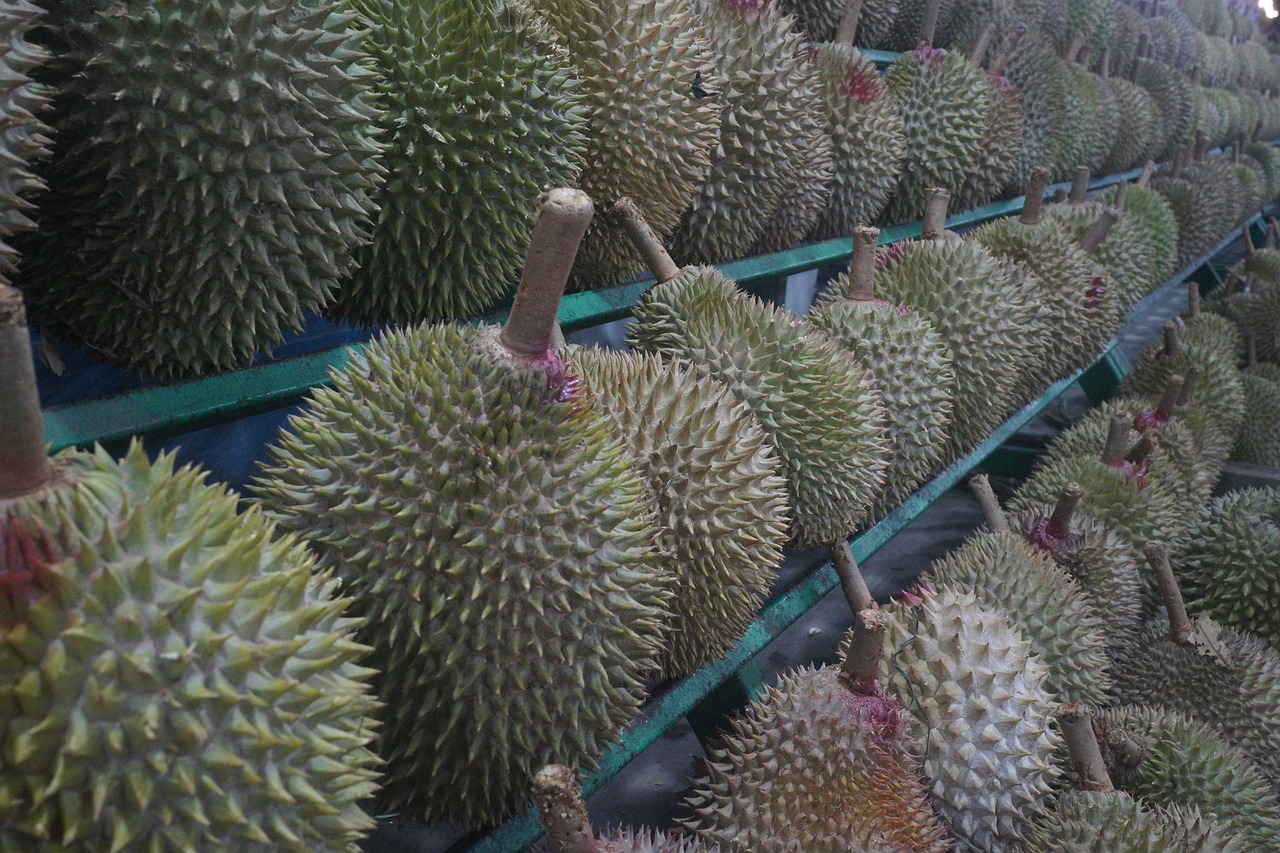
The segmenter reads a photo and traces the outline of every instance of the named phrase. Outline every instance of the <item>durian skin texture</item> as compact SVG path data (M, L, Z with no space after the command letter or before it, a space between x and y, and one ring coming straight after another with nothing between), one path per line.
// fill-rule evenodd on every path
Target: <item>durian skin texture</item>
M23 0L10 0L0 6L0 44L5 45L0 61L0 120L5 130L0 142L0 152L6 165L0 172L0 283L7 283L17 268L16 252L5 241L15 233L33 228L35 223L28 217L32 202L25 198L44 186L29 164L38 157L47 156L50 130L37 116L48 104L44 87L32 81L29 74L47 59L45 52L28 40L32 27L38 25L43 9Z
M880 489L889 457L884 408L871 376L855 357L804 321L740 292L733 282L711 267L689 267L669 281L646 292L633 308L636 321L627 336L631 347L687 359L699 373L721 380L753 411L782 460L791 500L793 537L801 547L825 546L849 535L866 516Z
M664 361L657 355L574 348L570 358L588 404L607 415L640 464L657 505L662 557L673 575L671 617L662 655L662 675L679 678L726 654L742 636L774 582L788 528L788 499L779 459L751 412L722 383L697 374L681 360Z
M343 615L349 602L294 537L279 537L259 509L237 513L235 493L205 484L202 471L174 467L172 455L151 462L136 442L120 462L102 450L56 456L52 487L0 505L0 584L24 602L13 620L12 597L0 607L0 661L0 852L9 853L218 850L356 853L358 840L374 825L357 804L376 791L377 759L366 747L376 733L370 671L358 664L368 649L352 639L358 621Z
M655 667L669 582L655 561L656 529L643 478L610 425L577 400L560 358L549 355L544 370L514 370L498 356L497 328L422 327L386 335L332 375L333 387L315 391L307 409L293 418L254 489L271 516L306 539L324 567L335 568L368 625L361 636L374 650L378 693L386 705L379 751L387 761L383 806L407 821L448 822L463 828L492 824L525 807L533 774L548 763L589 767L639 705L642 678Z
M1280 437L1277 433L1276 424L1280 422L1280 381L1275 381L1271 376L1252 369L1241 372L1241 380L1245 398L1245 416L1232 453L1234 460L1276 468L1280 468ZM1274 374L1276 379L1280 379L1280 374Z
M378 110L368 102L369 77L359 64L360 36L333 2L169 0L121 4L97 0L83 5L100 11L73 22L64 10L50 29L52 40L70 45L56 62L60 90L50 122L57 130L57 151L42 170L50 191L40 199L39 231L22 238L23 270L17 281L33 318L43 329L134 370L167 378L238 367L301 327L305 313L322 309L353 267L353 250L367 241L373 191L381 179L371 127Z
M400 324L472 315L494 303L515 279L529 237L537 199L546 186L574 186L586 147L587 118L577 93L579 85L563 55L518 30L522 22L504 23L488 4L469 0L349 0L368 31L363 47L376 71L376 102L384 111L377 128L387 148L382 161L390 172L387 183L375 197L379 205L370 243L355 254L359 267L340 289L327 315L364 325Z
M1119 792L1097 793L1086 791L1071 791L1061 797L1057 809L1037 829L1035 837L1023 853L1247 853L1247 849L1215 823L1202 817L1196 809L1173 806L1166 808L1153 807Z

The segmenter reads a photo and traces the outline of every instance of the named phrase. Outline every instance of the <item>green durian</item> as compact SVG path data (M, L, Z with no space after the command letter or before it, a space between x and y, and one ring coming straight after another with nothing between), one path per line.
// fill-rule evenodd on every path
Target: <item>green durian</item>
M1061 71L1061 60L1045 37L1035 28L1029 28L1008 51L1008 60L1003 73L1021 94L1024 118L1022 132L1022 145L1017 157L1017 167L1005 187L1012 194L1020 193L1030 178L1032 167L1048 164L1055 173L1074 166L1076 162L1062 164L1063 124L1069 109L1068 101L1069 95L1065 74ZM1007 46L1013 37L1012 32L1003 35L1003 44Z
M873 280L878 229L861 227L854 230L853 260L849 272L833 281L808 316L811 323L835 342L854 353L873 376L885 406L889 440L889 461L883 491L876 503L877 515L883 515L895 508L942 467L952 412L952 391L956 382L950 352L928 320L907 306L900 306L875 298Z
M792 316L738 290L736 284L711 267L676 267L638 215L630 220L660 285L646 291L633 308L635 320L628 333L628 344L637 349L685 359L697 373L722 381L756 416L783 463L792 511L791 537L803 547L826 545L847 537L866 517L881 487L888 462L888 434L884 426L885 410L871 377L854 354L844 350L799 317Z
M955 195L954 207L959 210L968 210L987 204L996 199L1015 173L1019 153L1023 139L1023 98L1014 84L996 70L986 70L989 98L989 107L984 134L974 166Z
M662 675L679 678L724 655L742 636L770 589L786 538L788 509L786 484L778 457L751 412L724 386L676 360L664 362L656 355L574 348L569 357L569 368L579 376L585 402L610 419L641 466L657 505L661 556L674 580L668 629L661 658Z
M961 187L977 161L986 125L989 106L988 83L982 71L962 54L926 46L899 55L885 73L885 83L901 115L906 148L896 189L884 213L888 222L906 222L920 219L924 212L928 190L937 188L953 191Z
M821 84L816 66L804 56L802 36L793 30L796 21L769 0L696 0L691 4L709 39L715 59L721 133L709 173L669 240L671 254L681 263L718 263L744 256L760 238L763 228L786 194L797 192L794 162L814 157L809 139L829 136Z
M914 737L923 746L924 769L936 807L956 838L976 849L997 852L1018 850L1028 838L1035 820L1044 812L1059 773L1053 757L1060 739L1051 724L1053 696L1046 685L1047 671L1024 636L1005 613L986 608L973 593L946 588L909 597L888 609L893 618L885 641L885 687L901 704Z
M1069 199L1067 203L1047 207L1046 218L1058 226L1075 243L1082 246L1087 242L1100 217L1110 210L1116 222L1091 254L1091 258L1106 272L1107 295L1121 317L1127 317L1133 307L1155 284L1151 279L1155 267L1154 248L1149 241L1146 226L1119 206L1129 197L1127 192L1120 196L1108 193L1100 197L1109 201L1118 198L1120 203L1114 206L1099 202L1084 200L1083 187L1077 201ZM1078 171L1077 180L1073 182L1073 199L1078 183L1087 182L1087 172Z
M376 790L377 758L366 748L376 733L369 670L359 664L368 650L352 638L358 621L343 615L349 602L295 537L281 536L260 510L237 511L238 496L223 487L206 485L204 473L189 466L176 470L172 454L150 461L138 441L118 461L101 448L47 457L22 302L16 290L0 284L0 589L0 851L8 853L99 853L110 850L213 850L351 853L374 824L358 805Z
M304 314L326 306L354 266L353 251L368 241L374 191L381 179L372 127L378 115L360 52L365 37L351 15L334 2L172 0L158 4L92 2L60 8L42 34L60 54L51 78L59 85L51 120L59 139L55 154L40 170L50 189L40 200L39 229L15 245L26 257L18 282L41 329L142 373L169 378L240 367L302 326Z
M1245 339L1236 323L1223 316L1203 311L1199 283L1190 279L1187 284L1188 298L1188 308L1185 315L1177 319L1179 340L1189 345L1215 352L1231 364L1235 364L1241 355L1245 353Z
M1203 724L1177 711L1130 706L1103 711L1099 719L1105 735L1104 753L1110 775L1117 787L1150 806L1195 808L1244 848L1251 851L1272 850L1280 843L1280 805L1262 773L1237 750Z
M782 674L775 686L766 688L730 725L719 747L711 750L685 806L689 816L681 821L684 827L727 850L749 850L758 853L843 853L850 850L940 853L950 848L925 791L915 744L908 732L904 708L876 682L889 616L875 609L860 612L841 666L805 667Z
M952 16L964 0L895 0L896 12L891 26L878 46L893 51L908 52L933 43L937 32L947 30ZM873 0L873 6L879 1Z
M585 406L562 359L550 348L556 308L577 245L591 217L591 201L580 191L560 189L544 196L515 305L506 327L421 326L388 333L331 374L332 387L317 389L277 442L252 491L283 528L302 534L324 567L335 569L367 623L362 635L382 672L376 687L386 703L379 746L387 774L380 806L408 821L446 821L463 828L495 823L524 808L531 776L549 761L589 767L640 705L643 678L655 667L671 582L655 551L659 536L644 477L607 419Z
M620 283L641 269L639 258L609 208L621 198L630 197L660 234L669 236L700 187L706 182L719 146L722 84L706 30L687 0L523 0L545 23L552 38L566 51L578 77L589 119L588 146L579 186L591 196L601 210L579 252L569 288L579 290Z
M1280 367L1273 365L1255 365L1242 372L1241 379L1245 400L1245 412L1240 431L1230 458L1238 461L1280 469L1280 431L1275 427L1280 421Z
M1161 160L1171 157L1174 151L1187 140L1190 134L1194 117L1190 92L1190 82L1186 76L1176 69L1155 60L1138 60L1131 76L1134 82L1148 92L1159 110L1162 133L1149 156Z
M33 82L30 75L48 59L46 52L27 38L38 24L45 10L24 0L12 0L0 6L0 43L6 44L1 62L4 81L0 86L0 116L4 122L5 134L0 143L0 152L6 165L0 175L0 283L7 283L17 270L17 252L5 241L14 234L33 229L36 225L29 216L33 205L28 197L44 187L31 164L38 158L49 156L51 129L37 116L48 106L48 95L40 84Z
M781 9L795 19L796 28L803 33L808 42L815 44L831 42L835 36L838 26L845 14L847 3L843 0L778 0Z
M1114 4L1108 0L1064 0L1064 2L1047 4L1045 17L1042 22L1043 31L1054 38L1058 53L1067 57L1069 63L1074 62L1074 57L1085 45L1106 44L1113 28Z
M1280 275L1276 278L1254 276L1245 279L1247 289L1224 305L1228 312L1228 317L1240 321L1255 350L1257 359L1273 364L1280 363ZM1264 251L1280 257L1280 253L1260 249L1257 254L1262 255Z
M1123 171L1151 157L1151 152L1163 132L1161 113L1148 91L1123 77L1103 77L1116 102L1118 119L1115 142L1100 171L1107 174Z
M1216 621L1239 631L1247 631L1275 644L1280 638L1280 615L1273 604L1280 586L1280 494L1276 489L1242 489L1216 498L1200 522L1191 529L1187 545L1177 561L1178 578L1191 609L1204 612Z
M1116 126L1118 122L1117 107L1115 96L1099 77L1072 61L1065 61L1059 65L1067 83L1069 112L1064 119L1074 131L1067 135L1071 144L1060 153L1058 177L1068 178L1072 169L1079 165L1086 165L1092 170L1100 169L1110 153L1115 141Z
M358 267L336 296L328 315L363 325L401 324L473 315L495 303L515 279L532 224L531 211L544 187L573 185L583 164L587 125L573 72L563 51L539 41L530 30L537 22L503 19L491 5L464 0L421 3L414 0L353 0L352 6L367 34L363 49L374 69L376 101L384 111L378 126L387 149L382 158L392 177L375 197L379 206L370 243L356 253Z
M814 239L831 239L848 237L855 227L869 225L880 215L896 185L901 163L906 150L901 115L875 65L850 46L841 44L821 44L815 49L834 152L835 172L831 195L821 219L811 234Z
M862 0L858 18L854 42L855 46L862 48L884 48L899 18L903 0Z
M1263 173L1265 180L1265 195L1267 199L1273 199L1280 191L1280 154L1271 145L1264 143L1250 143L1244 147L1244 153L1258 163Z
M1125 274L1125 281L1133 281L1133 288L1126 287L1123 292L1134 302L1157 288L1173 275L1178 255L1178 232L1176 219L1168 204L1161 195L1144 184L1142 177L1137 183L1127 186L1123 196L1123 204L1117 201L1118 191L1106 190L1102 197L1103 202L1122 208L1121 218L1109 239L1099 247L1098 259L1119 277L1122 270L1136 272Z
M946 462L955 461L981 442L1018 403L1024 374L1032 374L1040 367L1035 360L1036 344L1026 330L1035 329L1038 316L1032 285L1012 267L997 259L973 242L943 235L947 194L939 192L933 197L921 240L894 244L881 252L882 269L875 282L881 298L914 308L930 321L951 353L956 380L952 393L953 411Z
M1182 170L1176 175L1157 175L1150 184L1165 197L1178 223L1179 266L1185 266L1215 245L1220 238L1236 224L1238 209L1235 175L1231 174L1229 164L1215 157L1212 162L1204 161Z
M832 192L836 167L831 136L826 131L803 138L795 158L785 164L784 189L778 205L764 224L759 238L749 252L752 256L786 250L803 241L814 228L826 209Z

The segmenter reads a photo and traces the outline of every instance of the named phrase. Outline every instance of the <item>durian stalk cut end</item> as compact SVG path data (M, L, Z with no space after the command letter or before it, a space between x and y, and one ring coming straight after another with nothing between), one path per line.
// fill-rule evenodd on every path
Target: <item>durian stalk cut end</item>
M1162 395L1155 408L1155 414L1162 420L1166 420L1173 416L1178 400L1183 392L1185 384L1185 378L1180 375L1174 375L1169 378Z
M1085 790L1101 793L1109 793L1115 790L1107 770L1093 726L1091 714L1083 704L1078 702L1065 702L1060 705L1056 714L1069 754L1071 768L1075 775L1077 784Z
M1069 199L1069 204L1080 204L1086 202L1090 172L1088 166L1079 166L1074 170Z
M673 260L633 200L624 197L613 204L609 214L617 220L655 277L658 284L667 282L677 277L680 273L681 269Z
M1084 490L1078 483L1068 482L1064 487L1046 525L1046 531L1055 539L1059 540L1067 538L1070 534L1070 525L1074 515L1084 495Z
M539 813L547 833L547 845L549 853L599 853L575 773L563 765L548 765L539 771L533 778L534 795Z
M986 522L992 533L1007 533L1011 531L1010 525L990 484L989 477L984 473L978 473L969 479L970 486L979 504Z
M854 230L851 262L849 270L849 286L847 295L850 300L859 301L874 301L874 277L876 261L876 250L880 232L874 227L859 226Z
M922 226L921 240L940 240L944 238L947 213L951 193L945 189L935 188L930 188L927 193L927 201Z
M1171 318L1162 325L1163 345L1163 355L1166 357L1173 357L1178 355L1181 348L1178 330L1178 323Z
M1146 188L1149 184L1155 168L1155 164L1153 160L1148 159L1143 166L1143 170L1136 182L1137 187Z
M875 692L884 642L890 618L883 610L869 609L857 612L851 641L844 659L841 664L841 676L851 691L860 695L869 695Z
M52 471L44 436L44 428L27 325L25 307L21 291L0 283L0 499L11 499L36 492L50 482Z
M1183 599L1170 563L1167 546L1163 541L1151 540L1144 545L1144 554L1155 576L1160 593L1168 614L1170 625L1170 639L1179 644L1185 643L1192 634L1192 625L1187 613Z
M857 614L867 610L878 609L847 542L842 540L830 546L830 557L833 568L840 582L843 593L853 613Z
M1020 223L1027 226L1038 225L1041 221L1045 190L1049 182L1050 170L1044 166L1037 166L1032 169L1025 192L1023 208L1019 218Z
M1118 467L1123 463L1130 429L1129 418L1122 413L1117 412L1110 418L1106 440L1100 459L1102 463L1110 467Z

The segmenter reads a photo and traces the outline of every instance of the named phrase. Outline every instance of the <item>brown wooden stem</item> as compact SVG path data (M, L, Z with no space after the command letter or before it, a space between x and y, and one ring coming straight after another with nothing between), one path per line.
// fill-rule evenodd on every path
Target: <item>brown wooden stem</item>
M1136 186L1146 188L1149 184L1154 171L1155 165L1153 160L1147 160L1143 166L1143 170L1136 182Z
M45 443L43 419L37 389L24 303L20 291L0 283L0 499L15 498L37 491L49 482L52 472Z
M1177 402L1182 392L1185 382L1184 376L1178 375L1173 375L1169 379L1155 409L1155 413L1162 419L1168 419L1175 413Z
M1119 218L1119 212L1114 208L1107 208L1097 219L1081 245L1082 250L1087 254L1094 254L1107 237Z
M1050 172L1048 168L1043 166L1037 166L1032 169L1025 192L1023 208L1019 220L1023 225L1032 226L1039 224L1042 218L1042 212L1045 190L1049 182Z
M841 584L842 591L853 613L857 614L863 611L877 609L878 607L871 594L863 576L851 552L848 542L843 540L830 546L830 559Z
M1107 734L1107 746L1114 758L1116 764L1125 769L1132 770L1139 767L1147 754L1147 746L1144 740L1118 728L1110 728Z
M927 191L927 201L922 226L921 240L939 240L944 238L947 209L951 195L947 190L936 188L932 188Z
M1085 44L1085 38L1082 33L1078 32L1073 35L1064 56L1064 61L1068 63L1075 63L1079 55Z
M845 682L853 692L862 695L874 694L881 662L884 641L890 618L886 612L876 609L868 609L857 612L850 644L841 665L841 673Z
M1201 297L1199 284L1194 280L1188 280L1187 284L1188 308L1188 316L1193 318L1197 316L1201 313Z
M1074 171L1070 190L1069 203L1074 204L1080 204L1085 202L1087 196L1090 173L1087 166L1078 166Z
M1136 464L1141 464L1150 458L1159 440L1155 431L1147 430L1141 434L1137 441L1129 449L1125 455L1125 461Z
M1256 252L1256 248L1253 242L1250 229L1247 226L1243 231L1243 238L1245 251L1247 256L1253 256Z
M538 772L533 779L534 796L540 816L547 833L547 846L549 853L599 853L581 794L575 772L561 765L549 765Z
M1068 749L1071 767L1075 774L1077 784L1085 790L1101 793L1108 793L1115 790L1106 768L1098 741L1093 728L1091 715L1085 706L1078 702L1065 702L1059 706L1056 716Z
M988 527L994 533L1007 533L1011 531L1009 523L990 484L988 476L984 473L978 473L970 478L969 485L979 504Z
M1128 71L1128 76L1131 81L1136 79L1138 69L1149 42L1149 38L1148 34L1144 32L1139 35L1138 46L1135 52L1133 61Z
M995 21L989 20L983 28L968 57L971 63L975 65L981 66L995 32Z
M1070 536L1070 527L1072 519L1085 493L1083 488L1075 482L1068 482L1063 488L1053 510L1047 525L1047 532L1058 540Z
M1025 34L1027 29L1025 23L1019 23L1006 38L999 52L988 67L989 73L994 76L1001 75L1012 54Z
M1198 380L1200 369L1198 366L1193 364L1188 367L1186 373L1181 393L1178 400L1178 405L1183 406L1188 405L1192 400L1195 385Z
M1107 80L1110 76L1110 71L1111 55L1109 46L1104 46L1100 52L1098 66L1098 76Z
M932 45L940 10L941 0L927 0L922 18L921 27L918 40L922 45Z
M1122 212L1125 208L1125 204L1127 192L1128 182L1123 180L1117 185L1115 198L1112 206L1118 211Z
M1144 547L1144 554L1154 574L1170 620L1170 638L1177 643L1186 642L1192 633L1192 625L1187 613L1184 602L1170 563L1167 546L1159 540L1150 540Z
M834 42L837 44L850 46L854 45L856 32L860 17L863 4L863 0L847 0L846 7L837 27Z
M1164 323L1162 328L1163 340L1163 354L1167 357L1172 357L1178 355L1180 351L1180 343L1177 325L1176 321L1170 319Z
M1102 463L1112 467L1116 467L1123 463L1130 429L1129 420L1124 414L1118 412L1113 414L1109 422L1107 438L1100 459Z
M869 301L874 299L874 279L876 259L876 250L880 232L875 227L859 226L854 229L852 254L849 272L848 298L857 301Z
M678 276L681 268L673 261L660 240L648 223L637 205L630 198L621 198L613 205L610 212L617 220L654 275L657 283L661 284L671 280Z

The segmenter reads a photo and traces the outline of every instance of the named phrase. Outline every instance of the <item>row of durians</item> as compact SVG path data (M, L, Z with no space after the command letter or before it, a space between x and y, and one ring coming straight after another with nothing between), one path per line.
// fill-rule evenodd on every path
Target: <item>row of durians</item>
M571 287L616 284L640 269L613 205L630 197L681 263L716 263L810 239L847 237L856 225L919 219L928 187L951 190L965 209L1022 188L1036 164L1063 178L1079 164L1110 172L1173 155L1190 139L1210 146L1280 136L1280 102L1269 94L1279 63L1251 39L1225 49L1240 65L1209 74L1211 49L1171 56L1156 32L1175 7L1167 2L1154 17L1137 15L1154 55L1121 39L1088 70L1081 40L1054 29L1081 0L1023 5L994 17L984 4L931 1L899 14L913 44L881 77L848 36L875 11L873 2L841 4L845 34L806 46L798 21L769 0L515 0L504 2L389 0L239 0L60 4L46 15L25 0L0 6L5 52L6 177L0 196L0 274L13 279L42 333L146 374L178 377L243 366L316 313L367 326L466 317L494 304L516 278L536 196L547 186L580 186L602 207L578 257ZM939 21L956 23L949 51L927 46ZM1205 67L1201 87L1178 67L1194 61ZM1213 33L1219 18L1196 16Z

